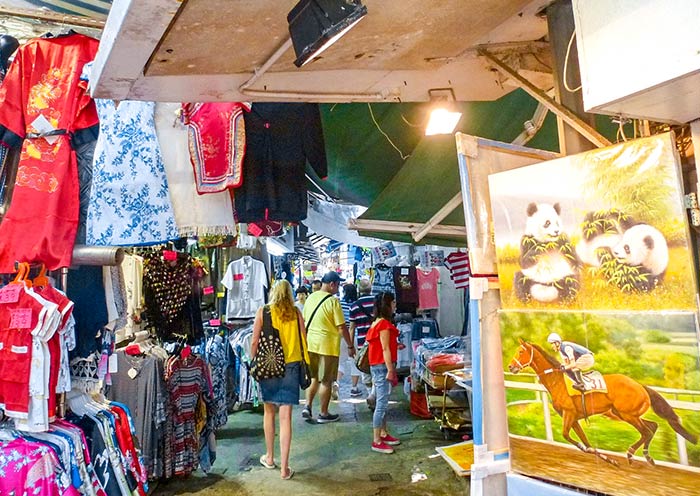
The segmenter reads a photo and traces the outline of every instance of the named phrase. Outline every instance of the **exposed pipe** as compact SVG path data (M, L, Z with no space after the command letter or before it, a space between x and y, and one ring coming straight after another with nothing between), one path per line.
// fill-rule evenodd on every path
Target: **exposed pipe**
M389 98L393 99L397 99L399 95L392 92L362 93L324 93L302 92L267 91L261 90L242 90L241 93L247 96L257 97L276 98L291 100L300 99L306 101L312 100L315 101L341 102L356 101L365 101L370 100L383 101Z
M533 138L542 126L549 110L541 103L539 103L531 119L527 121L523 124L525 130L513 140L512 143L518 145L524 145Z
M245 90L251 86L266 73L269 69L292 45L292 39L290 37L274 52L260 68L255 70L254 75L245 82L239 86L239 91L245 94Z
M336 102L355 101L363 101L372 100L383 101L392 96L395 92L386 91L382 92L364 93L323 93L255 90L249 88L261 78L282 56L293 45L291 36L277 49L249 79L239 86L238 91L245 96L268 98L277 98L291 100L312 100ZM393 96L398 97L398 93Z
M121 264L124 258L124 248L112 246L97 246L75 245L73 251L71 266L115 266Z

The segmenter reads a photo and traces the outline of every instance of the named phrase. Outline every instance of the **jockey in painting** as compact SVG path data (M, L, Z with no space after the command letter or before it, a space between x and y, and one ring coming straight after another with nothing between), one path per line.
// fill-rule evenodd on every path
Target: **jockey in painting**
M572 387L581 392L585 391L585 386L583 380L582 373L591 369L595 364L593 353L585 347L576 343L567 341L563 341L559 334L555 333L551 333L547 339L556 353L557 351L563 360L562 369L572 379L574 383Z

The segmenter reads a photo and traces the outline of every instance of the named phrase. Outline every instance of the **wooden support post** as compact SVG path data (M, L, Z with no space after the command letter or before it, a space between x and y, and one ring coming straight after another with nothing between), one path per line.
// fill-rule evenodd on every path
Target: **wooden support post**
M596 131L593 127L583 121L570 110L552 99L544 92L484 48L479 48L478 53L492 62L498 70L512 79L524 90L534 98L548 108L592 143L598 147L604 147L612 144L609 140Z

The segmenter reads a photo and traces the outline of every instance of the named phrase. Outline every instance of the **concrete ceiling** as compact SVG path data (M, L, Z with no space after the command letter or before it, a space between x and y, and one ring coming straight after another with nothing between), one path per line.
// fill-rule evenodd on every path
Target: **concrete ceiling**
M547 20L539 14L549 0L364 0L369 14L317 60L302 68L293 65L294 49L280 50L289 40L286 15L298 0L114 0L106 25L93 75L94 95L101 98L171 101L428 101L431 88L452 88L459 101L493 100L512 90L486 60L476 55L475 46L487 45L542 89L552 87L551 60L546 42ZM280 57L261 74L260 70L275 53ZM251 85L250 79L257 71L256 79Z

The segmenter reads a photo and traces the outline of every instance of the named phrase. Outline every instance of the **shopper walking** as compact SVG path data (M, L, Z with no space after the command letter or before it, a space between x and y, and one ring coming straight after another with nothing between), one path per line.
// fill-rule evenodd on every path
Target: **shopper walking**
M277 466L274 460L275 421L276 412L279 411L280 465L282 479L291 479L295 471L289 467L289 457L292 435L291 415L293 405L298 405L300 397L300 378L302 354L301 340L305 340L306 333L302 316L295 306L291 284L286 280L279 280L273 287L270 297L270 304L260 308L257 312L254 323L251 350L252 355L256 356L264 321L264 312L269 312L272 326L279 331L286 364L284 377L260 380L260 385L264 406L264 430L266 446L266 453L260 457L260 464L269 469L275 469ZM308 363L307 345L304 341L305 359Z
M340 383L342 379L349 371L352 376L356 367L352 367L354 360L349 358L348 351L348 344L343 340L341 340L339 360L339 365L337 379L332 388L332 394L331 398L335 400L339 399L339 395ZM358 299L357 288L353 283L348 283L343 286L343 295L340 301L346 325L350 320L350 308L354 302ZM356 378L354 376L354 382L353 386L356 388L359 377L359 370ZM352 337L352 333L350 333L350 342L355 346Z
M303 313L303 308L309 293L309 289L304 285L300 285L296 291L296 295L297 299L295 305Z
M351 306L349 320L349 329L350 335L354 342L354 345L358 351L364 344L367 333L374 319L373 313L374 303L374 298L371 294L371 282L367 279L361 279L358 285L359 297ZM362 372L354 366L354 360L351 375L352 386L350 392L353 397L362 396L359 385L359 379L362 378L362 382L370 391L367 401L369 408L374 409L376 398L373 391L371 381L371 374L366 374Z
M394 452L393 446L400 445L400 440L390 435L387 429L386 417L392 386L398 385L398 379L396 371L399 332L392 322L396 307L395 297L392 293L382 292L375 297L374 313L375 319L366 336L368 344L369 363L376 396L376 404L373 416L373 439L371 447L372 451L389 454Z
M309 419L313 418L312 409L313 400L318 392L320 399L320 412L317 418L318 423L336 422L340 417L336 414L332 414L328 411L331 398L332 384L337 379L341 338L348 344L348 355L353 358L355 352L345 322L339 299L334 297L338 292L342 280L336 272L331 271L323 276L321 289L312 293L308 298L305 304L303 313L308 331L309 367L312 380L310 386L306 391L307 404L302 413L303 417Z

